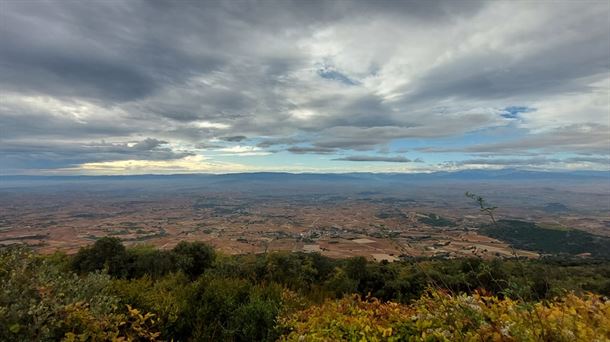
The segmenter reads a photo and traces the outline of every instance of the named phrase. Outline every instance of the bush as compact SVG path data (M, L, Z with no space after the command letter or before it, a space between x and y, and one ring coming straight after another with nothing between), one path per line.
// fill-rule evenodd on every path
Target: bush
M50 258L42 258L23 248L12 248L0 251L0 282L2 286L0 294L0 341L37 341L80 340L86 338L93 340L108 340L114 338L140 338L144 340L155 340L157 335L151 315L142 315L137 311L119 305L119 299L110 293L110 276L98 273L91 273L83 277L64 271L59 264L54 264Z
M275 340L275 320L282 307L282 299L283 287L276 285L255 285L243 279L202 276L197 282L192 296L189 301L191 310L187 315L192 318L193 340L210 341L220 340L227 341L270 341Z
M0 341L110 340L114 339L187 341L192 340L267 341L281 337L289 340L303 336L307 340L357 339L384 340L412 338L415 342L425 337L434 340L465 340L469 338L562 341L572 332L577 339L605 332L598 327L606 322L599 317L607 314L607 302L586 293L610 294L610 265L604 260L545 258L539 260L417 259L410 261L375 263L360 257L335 261L317 254L275 252L258 255L216 256L212 248L202 243L180 243L172 251L162 251L146 246L125 249L117 239L100 239L96 244L83 249L73 257L60 254L45 256L36 255L22 248L0 249ZM354 293L379 299L361 300ZM71 269L83 272L79 277ZM305 309L314 303L323 305ZM294 310L306 310L293 316ZM426 288L436 289L426 294ZM346 296L343 300L329 301ZM553 298L566 298L549 302Z
M469 295L452 295L432 289L429 293L411 305L403 305L391 302L384 303L374 298L363 299L359 296L348 297L341 300L331 301L282 317L279 322L284 332L279 341L353 341L357 340L378 341L563 341L580 341L587 342L610 340L610 301L597 296L588 295L583 298L570 294L561 299L545 303L532 304L480 294Z
M139 308L147 312L155 313L155 318L158 327L164 340L186 340L190 335L190 327L187 318L193 289L193 283L182 273L172 273L160 278L155 279L147 276L138 279L126 280L114 280L112 283L112 293L118 297L123 305L131 305Z

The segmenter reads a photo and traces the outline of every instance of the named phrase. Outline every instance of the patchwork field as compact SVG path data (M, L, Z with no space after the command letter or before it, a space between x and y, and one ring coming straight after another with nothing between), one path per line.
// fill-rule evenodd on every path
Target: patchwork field
M491 221L456 190L443 198L432 195L423 196L417 189L406 195L388 194L384 192L353 192L343 196L336 193L305 192L297 194L286 191L272 195L230 190L149 191L138 189L102 189L94 187L92 191L73 189L60 192L30 191L5 191L0 198L0 245L20 243L30 245L42 253L52 253L58 250L72 253L104 236L118 237L127 245L147 244L163 249L172 249L179 241L205 241L227 254L258 253L274 250L317 252L333 258L365 256L371 259L392 261L401 258L432 256L443 258L474 256L486 258L517 255L534 258L540 253L522 242L514 251L501 235L484 233L480 230ZM520 218L537 222L547 229L564 230L573 229L605 236L610 219L606 216L592 214L585 218L572 211L548 214L544 209L527 211L522 208L508 205L498 213L504 218Z

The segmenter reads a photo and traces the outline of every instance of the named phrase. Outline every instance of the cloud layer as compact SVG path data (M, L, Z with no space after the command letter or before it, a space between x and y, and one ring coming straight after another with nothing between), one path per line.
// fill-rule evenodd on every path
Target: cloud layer
M157 172L259 170L329 170L358 171L367 163L380 172L401 165L403 171L442 168L493 167L609 169L610 142L610 6L606 1L560 2L354 1L250 1L182 2L131 1L125 2L4 2L0 14L0 173L94 172L107 166L113 172ZM125 167L125 161L137 161L137 171ZM569 162L581 158L588 162Z

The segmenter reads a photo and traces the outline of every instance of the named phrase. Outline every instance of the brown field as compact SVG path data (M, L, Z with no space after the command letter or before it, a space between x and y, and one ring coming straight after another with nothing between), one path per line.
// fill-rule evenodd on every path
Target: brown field
M486 258L511 256L515 253L528 257L537 257L538 253L530 251L514 251L505 243L480 234L478 227L491 222L463 192L468 191L484 194L498 209L497 218L528 220L550 229L577 229L604 236L610 236L610 185L603 182L575 183L523 183L456 182L420 184L347 183L335 182L298 181L297 174L280 182L275 174L271 180L258 181L254 180L193 178L131 179L38 182L20 186L18 182L0 184L0 245L27 244L42 253L61 251L72 253L104 236L118 237L127 246L145 244L168 250L181 241L203 241L228 254L257 253L276 250L314 252L335 258L362 256L378 260L392 260L403 257L433 256L444 258L474 256Z
M177 196L151 195L138 199L119 199L92 194L79 193L74 195L35 195L21 194L3 198L0 220L0 245L23 243L33 247L42 253L51 253L58 250L71 253L101 237L108 236L118 237L127 245L145 244L168 250L181 241L205 241L227 254L256 253L274 250L317 252L335 258L362 256L379 260L394 260L400 256L434 256L448 258L471 256L486 257L507 257L512 255L512 249L503 242L478 234L477 224L488 222L488 218L475 210L458 210L447 207L435 207L413 201L406 202L374 201L359 199L333 199L312 197L305 201L287 197L275 198L252 198L235 194L217 193L204 196ZM584 223L589 227L604 226L604 219L586 219L570 216L546 216L547 224L579 226ZM419 222L432 212L454 223L453 227L435 227ZM537 257L537 253L528 251L516 251L521 256ZM545 216L538 213L537 219L545 221Z

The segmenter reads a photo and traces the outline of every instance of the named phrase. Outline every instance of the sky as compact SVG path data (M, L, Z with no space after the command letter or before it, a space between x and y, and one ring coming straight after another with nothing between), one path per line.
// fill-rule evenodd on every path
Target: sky
M538 170L610 170L610 3L606 1L316 1L311 0L255 1L30 1L2 0L0 4L0 174L117 174L280 171L291 172L418 172L510 168Z

